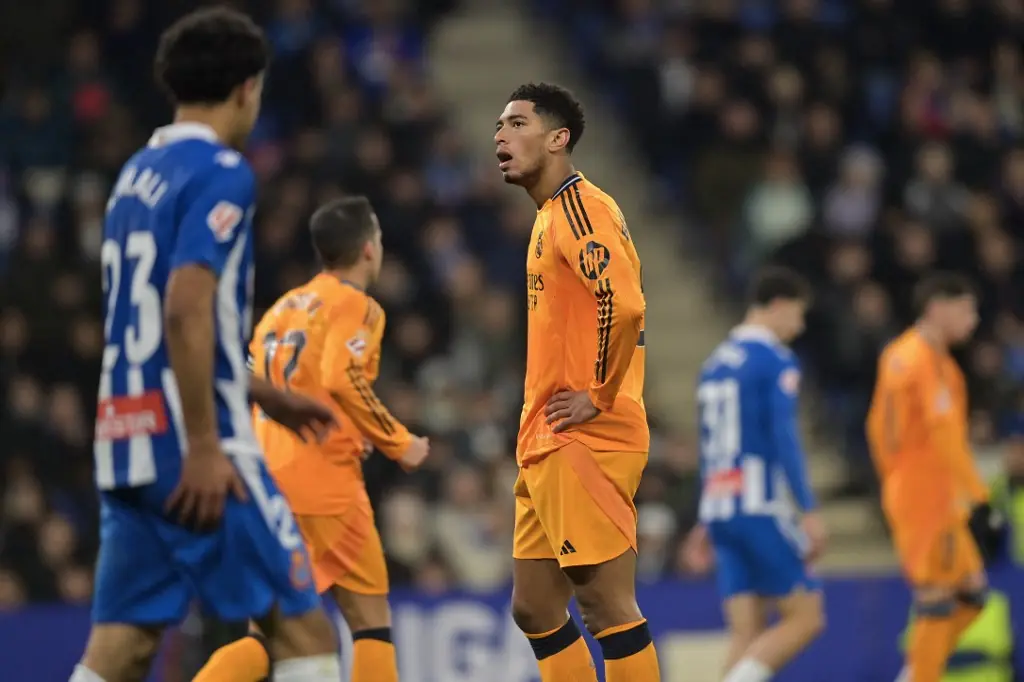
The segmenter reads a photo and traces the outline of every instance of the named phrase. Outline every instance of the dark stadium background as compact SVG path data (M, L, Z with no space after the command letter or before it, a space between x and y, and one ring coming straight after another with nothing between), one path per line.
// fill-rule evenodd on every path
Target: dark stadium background
M533 19L559 37L567 60L586 77L588 105L613 112L652 173L652 200L678 224L679 255L702 260L721 299L736 303L753 270L768 259L793 265L814 279L817 302L800 349L818 406L810 429L846 458L838 487L820 492L827 499L869 498L874 493L861 429L879 347L910 320L909 291L921 272L938 267L970 273L982 292L983 323L975 341L959 356L970 380L972 434L981 450L998 452L1024 432L1024 62L1024 3L1019 0L939 0L909 4L892 0L533 0ZM262 117L247 152L261 183L257 228L257 314L314 267L304 223L317 203L345 193L367 193L381 216L388 259L375 292L390 317L379 392L398 417L432 437L432 456L424 470L407 476L378 456L367 463L367 482L380 519L393 584L434 594L455 587L486 592L506 585L510 575L511 491L523 365L522 262L533 212L501 184L490 158L476 157L435 88L427 54L437 21L458 8L456 0L254 0L228 3L250 11L266 28L275 51ZM157 35L172 19L199 4L188 0L34 0L0 5L0 570L0 611L16 612L38 602L88 603L97 537L97 504L91 481L91 424L102 337L98 256L106 193L120 165L171 114L151 83L150 62ZM692 433L661 428L654 414L652 463L639 495L644 581L681 576L680 541L694 521L694 445ZM1024 462L1010 455L1011 473L1024 471Z

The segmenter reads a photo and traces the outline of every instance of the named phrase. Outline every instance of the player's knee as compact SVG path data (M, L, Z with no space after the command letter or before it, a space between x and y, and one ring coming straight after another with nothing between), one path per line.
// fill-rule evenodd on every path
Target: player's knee
M810 605L805 611L800 614L800 619L807 642L813 640L820 636L826 630L826 617L823 605L820 600L816 604Z
M337 640L332 626L325 612L321 609L316 609L300 616L289 618L284 618L270 626L261 624L261 628L266 635L271 658L276 661L336 653L338 648Z
M334 588L332 593L351 632L355 633L360 631L386 629L391 628L391 610L386 595L371 595L359 594L338 588Z
M557 599L545 599L545 595L536 593L527 588L517 585L513 590L511 605L511 612L514 621L521 631L528 634L538 634L548 632L562 626L566 619L566 605Z
M89 638L81 664L105 682L130 682L144 677L159 645L159 632L127 625L115 624L94 626Z
M823 599L821 593L816 591L809 592L799 592L785 599L780 605L780 609L783 619L799 632L803 641L809 643L818 637L826 629L826 618Z
M577 587L576 594L577 603L585 626L590 633L595 635L611 628L643 620L639 607L631 590L627 593L619 594L597 590L588 587Z

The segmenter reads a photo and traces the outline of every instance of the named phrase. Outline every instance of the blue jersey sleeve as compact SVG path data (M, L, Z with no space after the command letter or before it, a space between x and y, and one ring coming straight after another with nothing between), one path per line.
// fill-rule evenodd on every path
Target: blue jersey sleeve
M793 362L780 362L772 368L771 409L771 421L775 450L796 503L804 512L815 507L815 500L810 485L805 463L805 459L798 431L797 398L799 393L800 375L798 367Z
M175 269L187 265L196 264L208 267L219 277L224 268L229 255L239 236L238 231L247 229L248 221L247 213L254 200L254 175L247 165L235 152L221 152L210 170L196 178L203 184L183 208L183 216L178 226L171 268Z

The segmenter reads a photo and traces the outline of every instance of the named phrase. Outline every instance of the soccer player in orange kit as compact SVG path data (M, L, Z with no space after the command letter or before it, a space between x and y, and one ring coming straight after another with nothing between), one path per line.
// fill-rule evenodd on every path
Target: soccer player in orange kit
M386 410L371 386L377 376L385 317L380 305L365 292L380 272L383 253L380 225L366 197L348 197L324 205L312 217L310 227L314 246L324 270L306 284L283 295L256 326L251 344L252 372L279 387L335 404L338 426L321 442L305 441L255 410L256 431L271 473L292 510L308 551L316 591L332 593L354 637L352 682L398 682L395 651L391 639L391 617L387 597L389 585L382 545L364 484L361 465L366 440L407 469L417 468L429 453L428 439L414 436ZM217 651L195 681L216 682L220 679L207 669L240 665L239 657L261 656L251 636Z
M917 323L885 348L879 361L877 382L867 421L867 434L873 459L882 483L882 504L904 572L913 590L917 617L913 625L901 682L939 682L960 636L984 607L986 583L982 558L967 523L973 510L987 503L988 491L973 463L968 437L967 398L963 375L949 349L968 340L978 323L977 302L972 283L957 274L936 274L923 279L914 295L920 316Z
M505 182L523 187L538 207L527 257L528 331L525 398L516 453L520 469L514 491L516 499L512 611L515 621L529 639L538 659L542 682L593 682L597 678L589 651L566 607L574 594L586 626L602 646L607 682L657 682L660 678L657 657L649 630L635 600L636 512L633 499L647 461L649 434L642 395L644 378L644 301L639 258L621 212L613 199L574 170L570 154L584 132L584 112L571 93L553 84L528 84L513 92L496 125L497 157Z

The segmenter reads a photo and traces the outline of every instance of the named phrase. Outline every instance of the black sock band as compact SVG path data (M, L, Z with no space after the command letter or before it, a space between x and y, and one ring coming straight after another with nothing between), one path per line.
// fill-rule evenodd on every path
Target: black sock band
M630 629L601 637L598 640L605 660L623 659L635 655L652 643L652 639L646 620Z
M574 620L571 616L563 626L551 634L538 638L528 637L536 658L539 661L554 655L564 650L576 642L582 635Z
M959 592L956 596L957 601L964 606L981 610L985 607L988 596L987 590L983 589L978 591L969 591Z
M390 643L392 643L391 627L384 627L382 628L376 628L361 630L352 634L353 641L357 641L363 639L370 639Z

